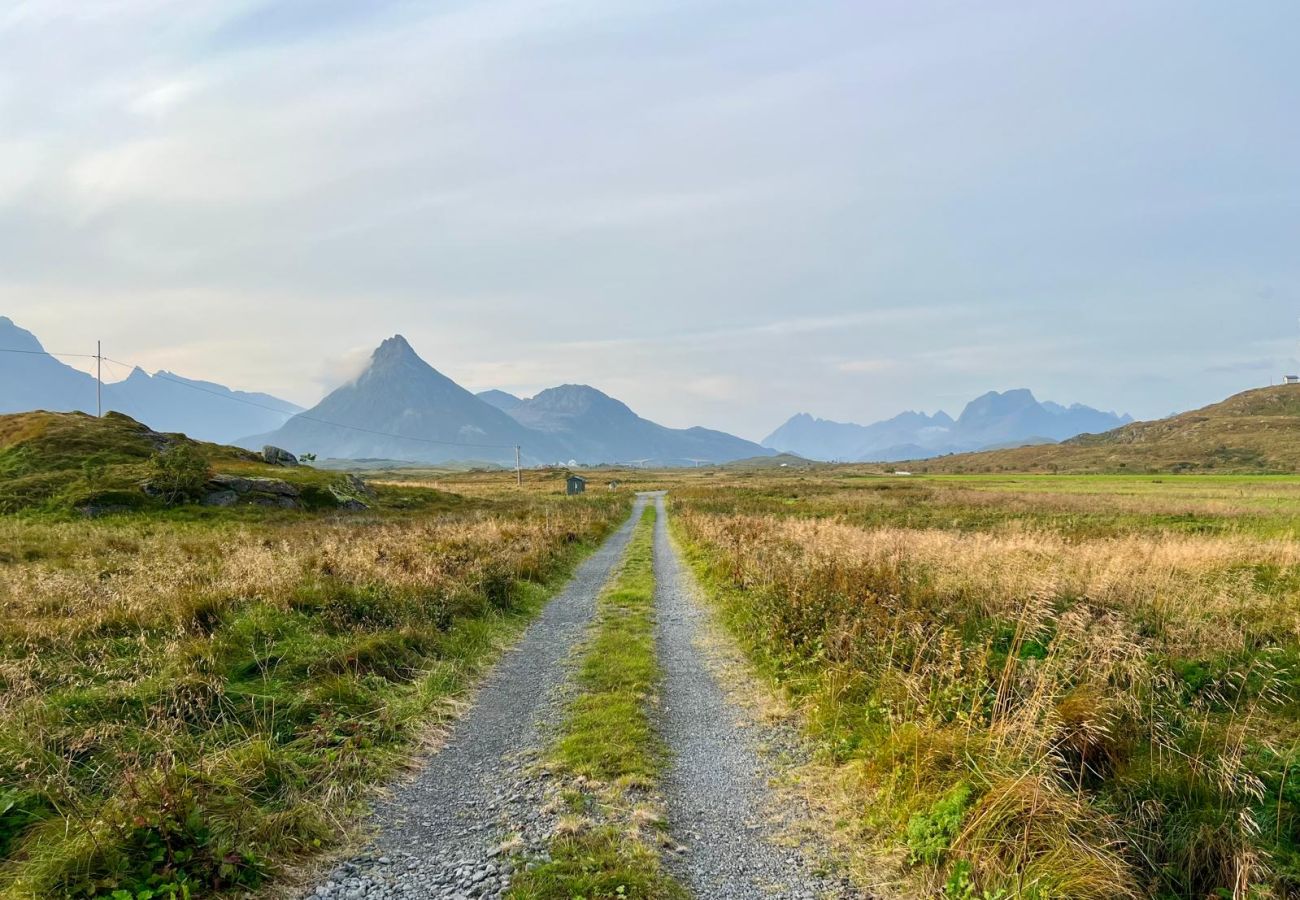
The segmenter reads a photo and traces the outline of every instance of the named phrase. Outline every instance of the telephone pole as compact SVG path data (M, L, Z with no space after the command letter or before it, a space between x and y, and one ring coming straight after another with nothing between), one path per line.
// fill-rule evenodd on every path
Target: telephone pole
M102 418L102 341L97 341L97 348L96 357L97 368L96 372L97 390L97 416Z
M515 445L516 463L517 485L522 487L521 453L520 445Z

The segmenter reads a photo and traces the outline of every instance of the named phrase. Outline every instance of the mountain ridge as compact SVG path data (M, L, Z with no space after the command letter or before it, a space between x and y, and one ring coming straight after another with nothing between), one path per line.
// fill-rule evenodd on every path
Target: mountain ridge
M199 440L228 443L248 433L276 427L301 407L268 394L235 390L213 382L190 379L162 369L151 375L137 365L124 381L104 383L102 391L104 411L119 411L159 431L184 433ZM96 412L96 378L64 363L46 351L38 338L8 317L0 315L0 349L21 351L17 353L0 353L0 413L17 413L40 409L56 412Z
M803 412L793 416L764 439L764 444L780 451L793 452L811 459L849 461L889 461L908 460L959 452L970 452L987 447L1062 440L1087 431L1105 431L1132 421L1131 417L1098 410L1076 403L1066 406L1050 401L1039 402L1028 388L1019 388L1001 392L989 391L968 402L956 420L941 410L932 415L909 410L888 419L866 425L820 419Z
M370 363L357 377L335 389L309 410L293 417L273 432L245 437L236 442L240 447L272 443L295 452L311 452L323 457L412 459L429 462L475 459L498 463L514 463L515 447L526 443L530 462L548 461L564 449L554 442L540 441L504 412L475 396L420 358L401 334L385 339L371 354Z
M769 450L756 443L719 431L698 426L681 429L669 428L639 416L626 404L587 384L565 384L543 390L508 410L508 414L527 427L560 438L571 448L576 458L606 462L624 462L650 460L668 463L704 461L719 462L771 454Z
M1197 472L1290 474L1300 472L1300 385L1281 385L1247 390L1201 408L1155 420L1131 422L1102 433L1079 435L1054 444L959 454L909 462L909 470L931 473L1002 472L1080 474L1101 473L1166 473Z

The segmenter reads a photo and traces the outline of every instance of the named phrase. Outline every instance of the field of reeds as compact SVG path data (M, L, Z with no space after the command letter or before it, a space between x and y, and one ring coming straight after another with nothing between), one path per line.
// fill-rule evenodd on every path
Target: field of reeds
M879 478L846 469L819 473L684 483L671 496L675 528L728 625L764 672L782 686L802 712L818 759L801 777L860 877L883 894L984 898L1281 898L1300 893L1300 480L1271 478Z
M536 491L465 500L410 486L382 493L378 511L350 516L233 510L227 515L126 514L87 522L73 517L0 516L0 897L111 897L115 900L203 896L254 889L352 836L369 790L395 774L453 713L457 698L583 556L627 514L627 498L612 494L575 499Z

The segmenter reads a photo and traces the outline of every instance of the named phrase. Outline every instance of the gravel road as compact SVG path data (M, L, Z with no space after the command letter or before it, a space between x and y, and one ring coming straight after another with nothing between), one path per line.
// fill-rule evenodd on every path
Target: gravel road
M659 657L664 673L659 729L674 756L662 787L667 803L669 829L686 852L670 855L669 868L697 897L712 900L753 900L757 898L852 898L864 896L841 878L815 874L814 865L798 848L777 846L773 841L778 829L770 780L775 772L760 748L784 740L759 723L747 721L744 712L729 701L715 673L715 663L701 646L708 616L697 600L697 587L668 532L663 498L659 495L655 539L655 567Z
M444 749L432 756L412 782L400 784L376 810L376 842L363 854L342 864L303 896L357 900L361 898L498 898L509 885L509 861L499 847L511 835L524 835L524 846L544 841L546 828L541 810L543 787L524 769L538 754L542 722L555 717L568 668L566 661L593 617L598 595L621 559L647 498L638 497L631 518L579 567L572 580L528 628L519 644L506 654L478 690L472 708L455 727Z

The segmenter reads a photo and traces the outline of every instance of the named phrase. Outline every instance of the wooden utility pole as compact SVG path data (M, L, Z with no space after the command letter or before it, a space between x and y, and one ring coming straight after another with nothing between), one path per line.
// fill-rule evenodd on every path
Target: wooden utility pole
M97 389L97 416L102 418L102 341L97 341L97 351L96 355L97 369L96 373Z
M516 459L517 486L522 486L521 452L520 445L515 445Z

